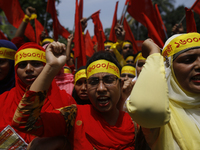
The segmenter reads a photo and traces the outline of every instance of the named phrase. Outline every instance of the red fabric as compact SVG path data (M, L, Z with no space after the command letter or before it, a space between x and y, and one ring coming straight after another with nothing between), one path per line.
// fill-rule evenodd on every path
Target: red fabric
M24 37L15 37L10 41L13 42L17 47L17 48L21 47L24 43L25 45Z
M133 34L130 28L130 25L129 27L127 20L126 22L126 18L124 18L124 24L123 22L124 29L126 32L125 36L125 40L128 40L132 42L133 48L135 55L138 51L138 48Z
M42 32L44 29L43 25L36 19L35 20L35 24L36 38L36 43L39 44L40 42L40 36Z
M114 150L120 149L127 150L135 150L134 145L135 141L134 139L135 133L134 125L132 121L130 116L127 113L120 111L118 119L115 125L109 125L100 114L95 110L94 109L92 105L77 105L77 114L76 119L73 130L72 129L71 136L68 138L70 139L73 146L74 146L73 149L85 149L83 150L89 149L93 149L93 146L94 147L99 150L109 150L107 149ZM76 124L77 121L82 121L82 124Z
M189 9L185 7L186 17L186 21L187 33L192 32L197 32L195 18L194 20L194 15L191 9Z
M148 31L148 35L159 47L163 47L164 45L164 44L156 30L149 18L144 14L143 13L143 17L146 22L146 24Z
M2 39L9 40L7 38L1 30L0 31L0 39Z
M22 9L21 8L20 4L18 0L0 0L0 7L4 12L9 22L10 23L16 28L18 28L21 23L23 19L25 14L24 13ZM25 31L25 35L30 41L35 42L35 33L33 28L30 24L29 22L28 24Z
M155 12L158 23L158 27L159 27L157 30L162 40L164 40L166 38L165 33L166 32L167 32L166 28L161 17L157 4L155 4Z
M117 41L117 38L115 32L115 27L117 23L117 14L118 6L118 2L117 0L114 13L113 18L112 24L109 37L109 40L115 42Z
M0 118L0 131L8 125L11 125L13 115L24 93L27 86L21 81L16 72L18 65L16 65L15 68L15 78L16 84L15 82L16 87L15 87L9 91L4 93L1 95L0 96L0 114L2 115ZM74 104L76 103L74 99L68 94L63 90L61 91L56 84L55 80L54 79L49 90L43 106L41 111L43 112L47 111L51 111L57 108L63 107L69 105ZM42 51L46 51L43 48L35 43L30 42L23 45L23 46L19 48L17 52L25 48L34 48L38 49ZM29 143L29 142L35 137L18 131L17 131L24 140Z
M78 7L79 9L79 19L82 19L83 17L83 0L80 0L79 3Z
M152 4L152 1L150 0L126 0L126 4L125 2L126 5L128 1L129 3L129 7L128 5L127 11L134 19L141 23L145 26L146 26L147 28L146 23L142 14L143 12L146 15L155 27L156 29L160 28L158 27L158 23L156 17L154 8Z
M80 16L78 6L78 1L76 0L76 4L75 17L75 28L74 43L75 46L73 47L75 48L74 53L74 59L77 59L77 69L82 66L85 66L87 61L86 58L85 46L84 42L84 38L82 33L82 29L79 16Z
M200 0L196 0L192 7L190 8L192 9L198 14L200 15Z
M97 40L96 36L94 35L92 39L93 44L96 45L98 41Z
M94 33L97 39L98 45L98 51L103 50L104 50L104 42L106 39L103 29L103 27L99 17L100 10L92 14L91 18L92 18L94 25Z
M93 46L94 48L94 45L91 38L88 29L85 35L85 45L86 55L90 57L93 55L94 51Z
M136 40L136 43L139 51L143 50L142 49L142 43L145 41L140 40Z
M53 22L54 36L55 40L58 40L58 35L60 35L67 39L70 34L60 23L57 17L57 13L55 7L55 0L48 0L47 7L46 11L50 13L53 20Z

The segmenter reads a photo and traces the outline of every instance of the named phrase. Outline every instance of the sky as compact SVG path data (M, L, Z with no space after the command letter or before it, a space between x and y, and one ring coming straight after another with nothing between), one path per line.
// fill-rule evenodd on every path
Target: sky
M118 5L118 9L117 14L118 18L120 18L125 2L125 0L84 0L83 13L83 17L88 17L95 12L99 10L101 10L100 15L100 19L102 23L104 29L106 28L110 28L112 24L112 22L115 6L116 2L119 1ZM60 2L56 7L58 11L59 15L58 18L62 26L69 28L71 30L72 30L74 25L75 5L76 0L60 0ZM186 7L190 8L193 4L196 1L194 0L175 0L175 2L174 6L177 7L180 5L184 5ZM90 35L93 36L94 34L94 30L93 26L94 26L92 21L91 18L88 22L88 25L85 31L88 30L89 30Z

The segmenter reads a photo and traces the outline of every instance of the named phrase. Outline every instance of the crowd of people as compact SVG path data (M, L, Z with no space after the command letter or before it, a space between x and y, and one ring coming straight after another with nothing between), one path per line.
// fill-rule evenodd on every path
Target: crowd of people
M165 43L164 47L160 48L152 39L147 38L142 45L142 50L135 54L134 53L132 42L123 39L126 33L122 25L116 24L115 31L118 42L106 40L102 51L96 51L87 61L86 66L75 69L74 53L71 49L71 45L73 40L73 33L68 38L68 42L67 46L46 35L43 31L41 35L40 45L32 42L24 42L24 32L28 21L23 20L14 37L11 41L4 40L0 40L0 132L9 124L28 144L27 150L46 149L50 150L61 149L71 149L104 150L112 149L119 150L125 149L128 150L196 150L200 148L200 76L200 34L196 32L189 33L177 32L178 25L174 25L173 32L178 33L170 37ZM26 11L27 15L35 14L35 9L29 6ZM86 17L82 21L83 28L87 27Z

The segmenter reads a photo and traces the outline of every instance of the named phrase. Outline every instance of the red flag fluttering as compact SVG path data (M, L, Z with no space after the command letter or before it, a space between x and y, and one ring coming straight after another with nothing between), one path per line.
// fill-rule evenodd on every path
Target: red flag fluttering
M200 0L196 0L192 7L190 8L192 9L198 14L200 15Z
M7 18L8 22L14 26L16 28L18 28L20 25L23 19L25 14L24 13L22 9L18 0L0 0L0 7L4 12ZM30 41L35 42L35 33L33 28L30 24L29 22L26 28L24 35L25 33L25 35Z
M47 7L46 11L50 13L53 20L54 37L55 40L58 40L58 35L60 35L67 39L70 34L60 23L57 17L57 13L55 7L55 0L48 0Z
M168 37L165 36L165 32L167 32L166 28L164 24L159 11L158 6L159 5L155 4L155 12L158 23L159 30L158 28L157 30L162 40L163 40Z
M164 44L155 28L149 18L144 14L143 13L143 17L146 22L146 24L148 31L148 35L159 47L163 47L164 45Z
M91 37L88 30L87 31L85 35L85 45L86 55L90 57L93 55L94 51L93 46L94 48L94 45L92 41Z
M104 50L104 42L106 39L104 33L102 24L99 17L100 10L92 14L91 18L92 18L94 25L94 33L97 39L98 43L98 51L103 50Z
M42 32L44 29L43 25L36 19L35 20L35 25L36 39L36 43L39 44L40 40L40 36Z
M85 66L86 64L86 55L85 51L84 38L82 33L82 29L80 20L79 16L80 17L79 7L78 4L78 0L76 0L76 4L75 17L75 28L74 43L75 47L74 45L74 58L77 59L77 69L82 66Z
M125 36L125 40L128 40L132 42L133 48L135 55L138 51L138 48L133 34L130 28L130 25L129 27L127 20L126 22L126 18L124 18L124 22L123 23L124 29L126 33Z
M117 0L114 13L113 17L112 26L110 31L109 40L113 42L116 42L117 40L117 38L115 32L115 27L117 23L117 12L118 6L118 2Z
M193 12L192 11L192 10L185 7L186 19L186 21L187 33L192 32L197 32L196 25Z

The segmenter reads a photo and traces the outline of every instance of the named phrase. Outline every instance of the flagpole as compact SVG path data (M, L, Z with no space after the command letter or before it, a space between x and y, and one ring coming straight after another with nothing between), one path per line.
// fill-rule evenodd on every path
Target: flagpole
M126 14L129 3L129 2L126 3L128 4L124 6L126 6L125 11L123 16L123 14L122 12L123 17L122 15L121 18L122 16L122 20L120 24L120 25L124 25L123 24L125 18L125 14Z

